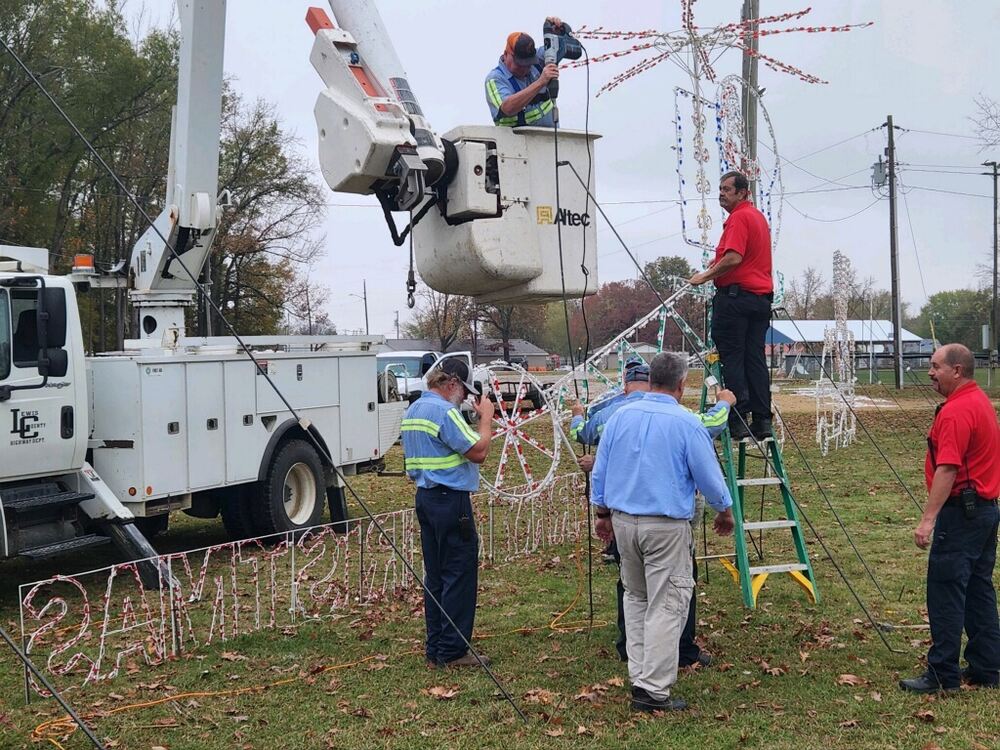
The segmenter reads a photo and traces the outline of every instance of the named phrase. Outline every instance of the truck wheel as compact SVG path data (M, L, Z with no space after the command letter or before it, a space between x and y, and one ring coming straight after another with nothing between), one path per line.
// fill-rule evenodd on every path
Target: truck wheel
M223 492L220 502L220 510L224 526L231 539L236 540L252 538L262 535L261 529L254 519L253 514L253 505L256 500L256 484L226 488Z
M259 507L265 533L285 532L316 525L321 522L326 499L324 474L320 460L314 449L303 440L290 440L278 449L272 459L264 480L260 485Z

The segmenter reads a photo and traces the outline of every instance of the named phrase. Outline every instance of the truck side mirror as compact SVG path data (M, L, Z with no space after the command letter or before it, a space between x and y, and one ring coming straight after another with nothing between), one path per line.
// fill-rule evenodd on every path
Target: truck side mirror
M68 354L64 348L54 348L50 348L39 351L38 370L40 375L55 378L63 377L67 374L68 368Z
M52 348L62 348L66 346L67 332L67 314L65 290L61 288L45 287L39 292L43 297L42 302L39 306L39 310L44 310L48 317L45 326L39 325L38 330L46 330L46 339L43 345Z
M421 357L420 377L425 376L434 366L436 358L433 354L426 354Z

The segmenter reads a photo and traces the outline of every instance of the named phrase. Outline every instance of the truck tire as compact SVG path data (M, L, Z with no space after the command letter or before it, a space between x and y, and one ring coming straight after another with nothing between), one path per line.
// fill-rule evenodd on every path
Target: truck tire
M326 501L326 491L322 464L315 450L305 441L293 439L282 445L273 455L264 480L259 486L258 508L264 533L274 533L290 531L316 525L321 522Z
M219 504L224 527L231 539L236 540L252 538L259 536L263 533L260 526L255 520L253 514L253 505L256 500L256 483L249 485L245 485L227 488L221 498Z

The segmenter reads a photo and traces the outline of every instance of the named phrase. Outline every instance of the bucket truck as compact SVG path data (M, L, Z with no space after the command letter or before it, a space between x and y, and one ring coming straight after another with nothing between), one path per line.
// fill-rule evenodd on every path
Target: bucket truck
M221 517L229 533L239 538L299 529L320 523L327 503L334 521L347 519L341 476L377 469L397 437L406 402L377 398L375 350L382 337L246 337L243 343L256 350L254 363L233 337L187 337L183 312L197 299L197 278L214 243L220 206L217 190L226 2L222 0L178 0L181 33L177 105L174 112L165 206L120 269L98 273L89 257L80 257L69 276L50 275L46 249L0 246L0 556L38 558L115 541L131 559L155 555L146 537L166 527L169 512L180 510L197 517ZM459 127L438 138L425 118L373 4L367 0L331 0L334 19L315 8L306 16L315 34L311 60L326 85L315 106L322 173L333 191L377 195L391 223L391 212L409 212L420 275L436 290L497 302L536 302L596 290L596 241L586 190L574 178L563 178L561 205L556 206L552 132L536 128ZM78 289L125 287L138 319L138 339L127 340L123 351L86 357L75 297ZM560 155L587 175L594 135L561 131ZM296 421L280 396L284 396L300 415ZM322 444L332 463L312 446Z

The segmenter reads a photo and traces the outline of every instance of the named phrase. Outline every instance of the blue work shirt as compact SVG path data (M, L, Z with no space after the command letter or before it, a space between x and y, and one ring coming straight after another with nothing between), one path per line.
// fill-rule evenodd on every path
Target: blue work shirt
M478 490L480 478L478 465L468 460L465 455L480 439L479 434L469 426L457 408L449 401L431 390L427 390L408 408L401 425L405 471L418 487L428 489L441 486L456 490L474 492Z
M714 451L711 437L698 417L683 407L670 395L652 392L619 408L608 422L602 434L591 478L591 504L637 515L653 515L690 520L695 512L694 496L696 489L702 493L711 507L720 512L730 507L732 502Z
M619 408L628 402L645 395L644 391L636 391L626 396L621 394L598 403L599 410L589 412L586 420L581 416L573 416L570 425L570 437L586 445L597 445L608 420ZM729 404L721 400L705 413L695 413L683 408L696 416L709 433L713 439L719 435L726 429L729 411Z
M574 416L570 424L570 438L576 440L585 445L597 445L601 434L608 419L631 397L641 397L644 392L636 391L627 396L622 393L601 401L593 408L589 408L586 418L582 415Z
M545 95L540 95L519 112L512 115L506 115L499 110L502 102L513 94L529 86L537 80L544 65L543 51L539 49L536 63L524 78L516 78L504 63L503 55L500 57L498 65L487 74L485 84L486 98L494 123L501 126L521 126L525 125L554 127L553 112L553 102Z

